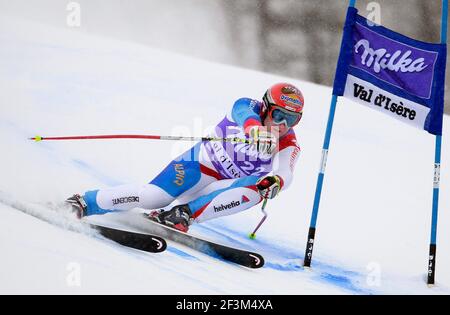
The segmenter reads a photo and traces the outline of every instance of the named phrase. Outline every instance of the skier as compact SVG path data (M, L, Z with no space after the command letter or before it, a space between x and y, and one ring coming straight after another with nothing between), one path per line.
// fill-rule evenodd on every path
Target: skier
M304 98L299 89L289 83L278 83L269 88L264 95L262 101L246 98L242 98L236 101L231 111L215 128L212 137L248 139L250 143L239 142L211 141L200 142L168 164L166 168L149 183L144 185L124 185L100 190L88 191L82 196L77 194L67 199L76 212L78 217L108 213L112 211L124 211L137 207L152 210L148 218L185 232L193 222L199 223L222 216L234 214L248 209L260 203L265 198L271 200L290 185L300 150L293 127L299 123L302 117ZM185 203L177 205L166 211L160 208L168 207L173 201L185 199Z

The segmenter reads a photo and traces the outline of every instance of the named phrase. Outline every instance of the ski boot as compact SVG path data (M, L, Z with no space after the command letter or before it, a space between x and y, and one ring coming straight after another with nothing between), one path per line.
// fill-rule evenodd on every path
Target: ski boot
M76 215L78 219L80 219L85 216L86 216L87 210L87 205L85 201L81 195L77 194L76 194L66 199L66 202L72 206L73 211Z
M149 219L159 223L176 229L184 233L188 232L189 227L192 223L194 219L192 217L192 213L188 205L186 204L184 205L178 205L174 207L169 211L159 210L155 210L151 212L148 216Z

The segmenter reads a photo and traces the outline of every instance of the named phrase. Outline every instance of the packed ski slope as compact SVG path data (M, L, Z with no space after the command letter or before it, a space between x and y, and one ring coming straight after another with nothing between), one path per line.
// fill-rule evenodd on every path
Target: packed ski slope
M0 175L0 293L40 293L235 294L450 294L450 229L449 170L448 121L446 117L443 152L441 210L438 235L437 286L430 289L425 286L431 207L434 138L424 132L399 123L368 109L344 100L339 102L319 217L313 268L305 271L301 266L311 211L331 90L309 83L202 61L126 42L91 36L68 29L59 29L1 16L0 21ZM67 210L57 206L67 197L77 192L129 182L146 183L170 160L192 143L130 140L33 143L26 138L37 135L45 136L132 133L174 135L202 135L228 111L236 98L245 96L259 98L268 86L279 81L289 81L299 86L305 94L306 106L304 118L297 130L302 152L292 187L267 205L269 218L254 241L246 238L262 216L258 208L233 216L194 226L192 232L224 243L257 251L265 257L266 265L263 269L251 270L210 257L172 243L164 253L149 254L122 247L96 235L71 217ZM117 214L91 219L117 225ZM317 67L335 67L324 64Z

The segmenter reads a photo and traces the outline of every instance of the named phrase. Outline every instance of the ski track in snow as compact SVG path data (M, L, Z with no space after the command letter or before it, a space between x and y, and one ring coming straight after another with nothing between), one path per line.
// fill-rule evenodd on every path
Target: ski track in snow
M97 179L104 184L108 186L116 186L124 184L124 183L113 178L99 171L94 167L83 161L78 159L72 159L71 162L81 171L91 175L92 176Z
M211 238L220 240L226 245L250 249L257 252L262 253L266 261L263 268L268 268L280 271L289 272L308 272L313 271L304 268L302 264L304 256L299 255L299 249L276 245L274 239L270 242L257 239L252 240L243 237L243 234L223 226L212 228L209 223L201 225L196 225L196 231L200 231L204 232L204 236ZM313 267L314 277L315 281L322 281L350 291L359 294L375 294L375 291L366 289L359 286L358 282L365 279L364 275L335 266L323 263L319 260L315 258Z

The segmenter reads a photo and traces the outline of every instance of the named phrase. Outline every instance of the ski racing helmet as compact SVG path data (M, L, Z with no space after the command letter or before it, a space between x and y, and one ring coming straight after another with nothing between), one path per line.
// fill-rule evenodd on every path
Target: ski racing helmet
M300 90L291 84L285 83L278 83L269 88L263 96L263 104L261 113L263 121L267 116L276 124L286 124L287 127L291 128L298 124L302 117L304 102L304 97Z

